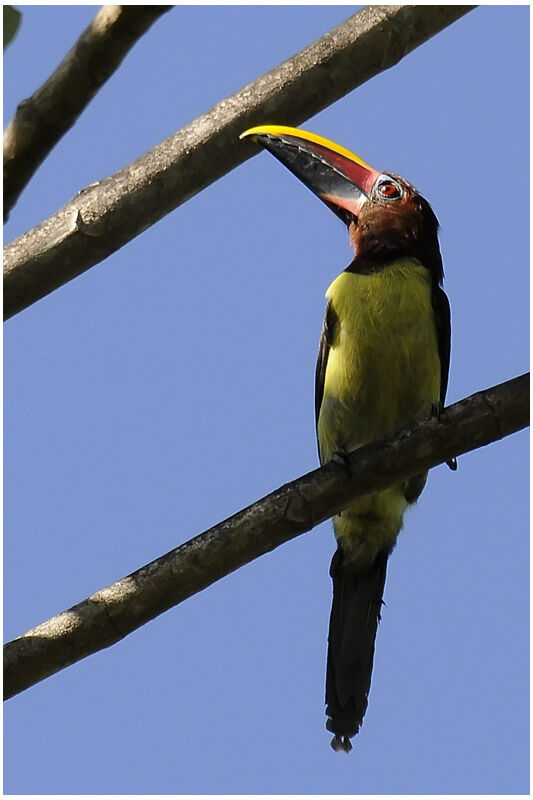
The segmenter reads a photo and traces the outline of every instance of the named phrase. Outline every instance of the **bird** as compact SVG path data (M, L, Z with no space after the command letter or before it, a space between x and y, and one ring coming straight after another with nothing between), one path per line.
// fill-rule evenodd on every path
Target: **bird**
M440 414L444 404L449 374L451 330L449 301L443 289L443 267L438 237L439 222L428 201L405 179L393 173L376 170L353 152L319 135L288 126L267 124L252 127L240 135L269 151L337 215L347 227L354 260L333 280L326 293L327 304L319 344L315 383L315 418L320 463L332 460L347 464L347 454L418 420ZM417 501L428 479L425 472L357 499L332 518L337 547L331 562L333 597L329 628L326 673L326 728L333 734L332 749L348 753L352 748L351 739L359 732L368 705L377 630L381 615L388 559L402 527L405 510ZM455 460L447 464L455 470Z

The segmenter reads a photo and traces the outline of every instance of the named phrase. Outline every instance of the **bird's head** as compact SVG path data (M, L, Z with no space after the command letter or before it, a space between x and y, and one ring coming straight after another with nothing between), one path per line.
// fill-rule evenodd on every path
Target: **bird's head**
M251 128L242 134L240 138L250 138L273 154L280 161L332 210L339 216L348 227L355 254L353 267L362 271L405 256L417 258L430 272L437 283L442 282L443 272L437 234L438 221L429 204L409 182L393 174L381 172L373 168L357 155L327 139L296 128L274 125L264 125Z

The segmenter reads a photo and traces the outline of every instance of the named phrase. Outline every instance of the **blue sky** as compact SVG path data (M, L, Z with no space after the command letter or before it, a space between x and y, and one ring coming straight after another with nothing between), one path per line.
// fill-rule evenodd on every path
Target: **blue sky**
M524 432L460 458L458 472L436 468L391 557L369 708L351 756L333 753L324 725L323 688L331 590L328 569L334 542L329 522L234 573L113 646L48 679L5 704L5 792L14 794L271 793L349 794L528 793L529 667L528 435ZM265 152L242 165L92 270L10 320L5 327L5 638L10 639L198 533L317 464L313 414L314 367L327 286L351 259L344 227L298 182ZM403 174L429 199L441 222L441 242L453 323L449 403L528 369L529 211L529 7L484 6L467 15L402 61L307 122L305 127L351 148L376 167ZM178 6L154 25L41 168L17 205L5 230L8 241L56 210L80 189L120 168L221 99L280 62L353 13L351 6ZM94 14L95 7L26 6L20 33L5 57L5 117L47 77Z

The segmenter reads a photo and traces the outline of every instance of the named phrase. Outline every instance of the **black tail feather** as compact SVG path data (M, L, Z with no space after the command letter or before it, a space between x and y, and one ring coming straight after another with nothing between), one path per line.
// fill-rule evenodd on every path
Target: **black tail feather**
M356 735L360 728L367 706L371 680L375 642L386 576L388 552L380 552L371 568L363 573L355 571L353 565L346 562L340 544L331 562L330 574L333 580L333 601L329 629L326 686L326 712L328 716L327 729L336 735L331 742L333 749L348 752L352 749L350 738Z

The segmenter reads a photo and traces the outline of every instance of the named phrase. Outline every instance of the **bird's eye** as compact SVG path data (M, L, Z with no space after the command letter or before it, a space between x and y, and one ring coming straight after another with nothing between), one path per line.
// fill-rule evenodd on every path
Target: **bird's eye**
M390 181L385 181L378 186L378 192L381 197L388 199L398 199L401 195L400 189L398 185Z

